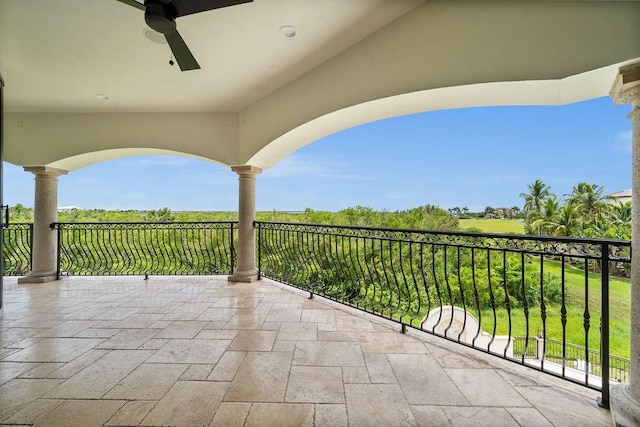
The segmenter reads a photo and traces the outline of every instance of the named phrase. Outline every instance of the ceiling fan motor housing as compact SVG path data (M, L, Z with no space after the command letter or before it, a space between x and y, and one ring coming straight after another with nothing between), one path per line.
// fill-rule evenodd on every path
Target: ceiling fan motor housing
M176 29L175 19L175 15L170 9L167 4L157 1L149 0L145 2L145 21L150 28L162 34L170 34Z

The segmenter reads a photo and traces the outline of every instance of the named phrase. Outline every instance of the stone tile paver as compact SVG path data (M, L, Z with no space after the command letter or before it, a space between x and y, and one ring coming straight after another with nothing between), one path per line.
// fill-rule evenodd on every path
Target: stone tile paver
M518 427L519 425L513 417L503 408L481 407L457 406L443 408L453 426L468 427L486 426L505 427Z
M238 370L224 399L226 401L271 402L283 402L288 381L292 354L284 352L252 352L247 354Z
M172 339L150 357L149 363L199 363L212 364L217 362L226 350L231 341L227 340L200 340Z
M346 408L346 404L315 404L315 427L325 427L344 426L348 425L348 421Z
M101 344L104 340L100 339L64 338L42 338L37 342L23 349L4 358L3 361L30 362L69 362L89 350Z
M85 320L68 320L52 328L45 330L33 336L36 337L66 337L68 338L73 337L77 334L91 327L97 321Z
M257 403L251 406L246 422L247 426L280 427L309 427L313 426L314 406L310 404L289 404L283 403L277 404L261 403Z
M32 402L21 410L4 421L8 424L25 425L33 424L35 423L65 402L65 400L57 399L37 399Z
M341 368L337 367L321 367L299 366L293 366L292 365L285 397L285 402L312 403L344 403L344 393Z
M451 369L449 368L445 370L453 382L472 405L477 406L492 406L515 407L522 407L529 406L529 403L516 391L498 374L494 371L489 369Z
M254 330L241 330L234 338L229 347L230 350L239 351L271 351L272 348L278 333L277 331L266 331L262 330L258 331Z
M611 417L609 411L602 409L596 404L595 399L589 400L581 396L552 387L515 387L516 390L548 420L555 425L606 426L611 425Z
M38 363L30 363L12 362L8 361L6 362L0 362L0 385L27 372L36 368L41 365Z
M468 405L469 403L447 374L437 363L436 359L429 355L401 354L389 354L387 357L408 403L416 405L420 404L441 405Z
M271 308L265 319L265 322L299 322L301 317L302 312L302 308L298 304L286 303L274 303Z
M442 406L434 406L412 405L411 409L415 419L419 427L431 427L435 426L442 427L448 427L452 426Z
M317 324L313 323L291 323L287 322L280 325L278 336L277 335L278 340L287 341L316 341L318 333L317 330Z
M165 328L157 334L154 338L164 339L162 338L185 339L189 339L193 338L209 323L205 321L173 321Z
M209 425L212 420L226 390L229 384L225 382L191 381L178 381L173 386L144 419L140 425L146 426L169 425L181 426L194 425Z
M115 350L108 353L63 383L47 394L48 398L82 399L99 399L148 358L154 352L146 350Z
M404 398L402 391L398 385L394 384L345 384L345 388L348 418L350 425L359 426L373 425L372 420L376 420L376 425L395 426L418 426L409 406Z
M198 380L206 380L209 375L214 367L214 365L210 364L192 364L183 372L179 379L184 381L191 380L197 381Z
M232 381L245 358L247 352L230 351L226 351L212 370L207 379L211 381Z
M243 427L251 406L251 403L222 402L219 407L212 421L211 426L214 427Z
M533 408L506 408L510 415L522 426L532 426L547 427L552 425L537 409Z
M157 364L153 363L145 364L143 363L134 370L124 379L113 387L103 398L108 399L141 400L157 400L163 397L165 393L169 390L187 368L187 366L179 364Z
M23 409L32 402L42 396L62 382L62 380L52 379L14 379L0 386L0 422L3 422L12 415Z
M308 294L268 280L247 284L229 284L225 276L181 277L151 277L144 282L138 277L72 277L46 285L18 286L16 278L5 278L4 314L0 317L0 425L109 425L316 426L511 426L612 425L609 412L596 406L595 392L413 330L401 335L397 325L319 298L308 299Z
M388 383L392 384L397 383L397 380L386 355L382 354L374 354L365 354L366 366L371 383Z
M97 348L106 349L129 349L134 350L139 348L146 342L155 336L160 330L154 329L125 329L95 347Z
M40 419L34 426L43 427L59 427L82 426L96 426L103 425L127 402L114 400L66 400L52 411Z
M300 365L323 366L364 366L364 359L359 343L343 342L298 341L295 347L293 365Z
M123 406L107 421L106 425L111 426L135 426L140 424L157 403L156 401L129 401Z

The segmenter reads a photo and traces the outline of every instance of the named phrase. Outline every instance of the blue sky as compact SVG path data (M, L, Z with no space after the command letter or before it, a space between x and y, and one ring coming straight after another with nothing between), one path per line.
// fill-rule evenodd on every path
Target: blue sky
M551 187L552 192L561 197L582 181L604 186L606 194L631 187L631 122L626 116L630 110L629 106L613 106L610 98L606 97L565 106L543 107L488 107L431 112L382 120L342 131L300 149L272 168L257 177L257 210L302 210L306 208L335 211L357 205L394 211L430 204L446 208L467 206L471 211L484 210L485 206L500 207L523 206L519 194L527 191L527 185L538 178ZM237 210L237 174L217 164L182 157L160 156L145 156L114 160L90 166L61 177L59 183L59 206L77 206L83 208L128 209L215 210ZM33 175L5 162L4 204L33 206Z

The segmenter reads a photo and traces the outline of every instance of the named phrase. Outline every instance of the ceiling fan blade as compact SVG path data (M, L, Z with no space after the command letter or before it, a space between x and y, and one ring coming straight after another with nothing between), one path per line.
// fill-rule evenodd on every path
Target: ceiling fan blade
M254 0L173 0L168 3L171 6L175 12L175 16L179 17L210 10L252 2Z
M134 7L143 11L145 11L145 6L142 4L134 0L116 0L124 4Z
M186 44L176 29L173 33L165 34L165 37L182 72L185 71L197 69L201 69L199 65Z

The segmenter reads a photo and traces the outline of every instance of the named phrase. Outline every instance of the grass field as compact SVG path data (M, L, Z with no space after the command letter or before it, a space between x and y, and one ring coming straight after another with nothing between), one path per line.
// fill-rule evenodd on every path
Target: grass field
M519 234L524 234L524 229L522 220L496 219L459 219L459 225L460 229L465 230L470 228L479 229L483 232L492 233Z
M628 358L630 354L630 295L631 287L629 279L611 277L609 285L610 309L610 353ZM566 341L581 346L585 345L584 317L585 307L585 284L584 271L571 267L565 267L565 283L567 319L565 330ZM588 295L589 321L590 325L589 334L589 347L596 349L600 348L601 278L599 274L590 273L588 282L589 290ZM546 327L547 336L553 338L562 340L563 330L560 305L546 305ZM511 334L515 336L525 336L527 329L526 321L522 308L513 308L511 315ZM535 336L542 324L539 306L530 308L529 315L529 336ZM498 309L497 314L497 335L509 333L509 318L505 309ZM493 314L491 310L483 310L483 328L492 333L493 325ZM544 270L561 276L561 265L557 262L545 260Z

